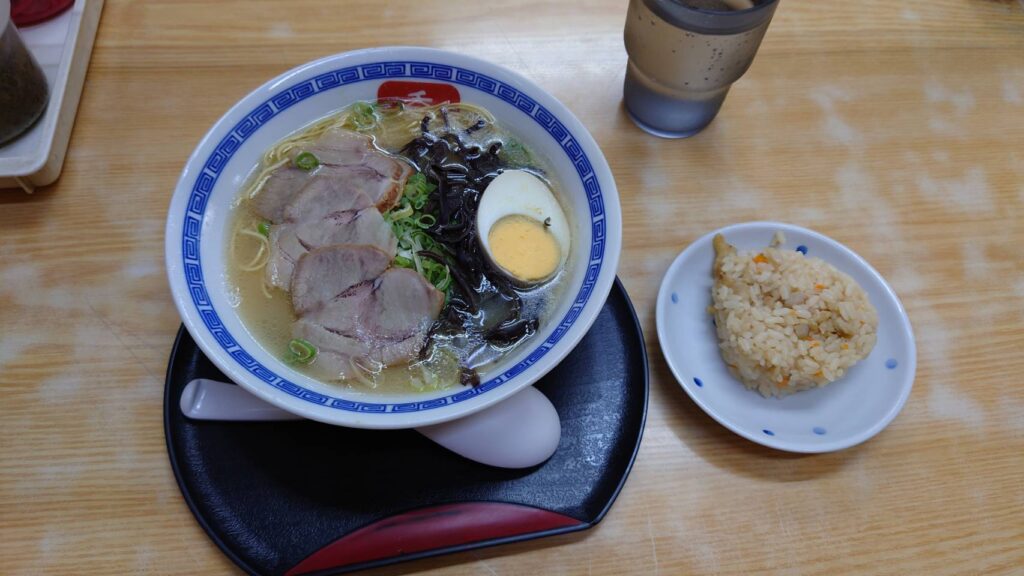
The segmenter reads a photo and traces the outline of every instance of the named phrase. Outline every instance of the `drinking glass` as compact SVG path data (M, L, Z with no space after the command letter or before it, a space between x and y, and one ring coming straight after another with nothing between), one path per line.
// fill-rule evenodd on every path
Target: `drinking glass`
M779 1L763 0L750 9L730 10L721 2L710 0L630 0L623 39L629 58L624 87L624 100L627 111L639 127L652 134L668 138L682 138L694 135L706 127L716 116L732 84L742 76L751 65ZM722 5L720 10L694 7Z

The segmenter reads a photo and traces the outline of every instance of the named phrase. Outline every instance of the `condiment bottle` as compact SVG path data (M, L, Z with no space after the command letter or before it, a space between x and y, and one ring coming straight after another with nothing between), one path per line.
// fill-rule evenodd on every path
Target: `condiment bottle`
M0 146L6 143L29 129L45 110L49 95L47 80L35 59L23 43L15 26L11 19L10 0L0 0Z

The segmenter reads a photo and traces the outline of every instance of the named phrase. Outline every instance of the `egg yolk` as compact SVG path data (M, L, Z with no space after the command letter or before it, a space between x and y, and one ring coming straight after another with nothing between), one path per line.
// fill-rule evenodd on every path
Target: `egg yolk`
M511 215L500 219L492 227L488 235L488 241L492 257L497 264L518 279L529 281L541 280L550 276L558 267L560 260L560 248L556 239L543 223L523 215Z

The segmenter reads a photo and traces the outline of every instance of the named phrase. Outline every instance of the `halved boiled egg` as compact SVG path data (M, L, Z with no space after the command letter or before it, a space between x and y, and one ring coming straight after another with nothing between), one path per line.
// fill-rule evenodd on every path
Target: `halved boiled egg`
M569 254L571 235L568 221L562 208L547 184L535 175L521 170L506 170L494 179L483 192L477 213L477 228L483 249L492 262L512 279L525 284L535 284L553 277L563 266Z

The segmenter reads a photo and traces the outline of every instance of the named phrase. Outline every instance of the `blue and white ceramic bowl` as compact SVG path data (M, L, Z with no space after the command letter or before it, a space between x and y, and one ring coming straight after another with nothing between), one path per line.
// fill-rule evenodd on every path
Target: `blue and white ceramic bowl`
M910 393L916 369L916 349L910 322L897 296L878 272L851 250L824 235L796 226L772 222L754 222L734 225L707 234L686 248L670 266L659 291L656 309L658 335L665 358L677 380L698 406L724 426L751 441L782 450L807 453L827 452L843 449L864 442L885 428L901 410ZM707 310L711 303L713 254L712 239L718 232L739 249L746 250L768 247L776 231L784 232L786 241L782 248L798 250L810 257L818 257L851 276L865 291L880 316L876 344L869 356L851 368L842 378L822 388L799 392L783 398L766 398L748 389L731 374L720 355L713 317Z
M493 404L530 385L559 363L583 337L603 306L614 280L621 246L621 216L617 190L607 162L589 133L567 108L533 82L505 68L467 56L427 48L391 47L354 51L320 59L287 72L251 92L225 114L203 138L185 166L171 201L166 230L166 260L172 293L185 326L207 356L231 379L262 399L301 416L328 423L360 428L402 428L422 426L458 418ZM574 220L573 245L567 267L567 286L559 303L534 338L486 373L481 386L421 394L385 395L363 393L312 379L288 366L254 340L230 304L225 277L231 203L263 152L281 138L310 122L355 101L375 99L382 84L389 81L440 83L456 89L462 101L484 106L509 130L548 160L563 189L565 207Z

